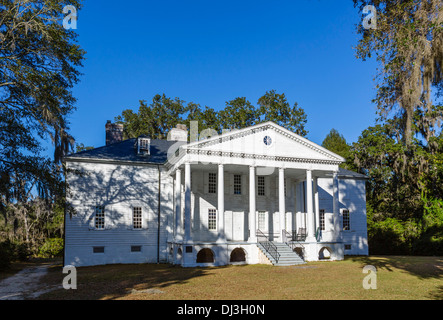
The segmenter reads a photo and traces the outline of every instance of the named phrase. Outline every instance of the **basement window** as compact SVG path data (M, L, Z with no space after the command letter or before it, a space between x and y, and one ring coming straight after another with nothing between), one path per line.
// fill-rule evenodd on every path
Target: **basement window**
M105 249L105 247L101 246L99 247L93 247L93 253L104 253Z

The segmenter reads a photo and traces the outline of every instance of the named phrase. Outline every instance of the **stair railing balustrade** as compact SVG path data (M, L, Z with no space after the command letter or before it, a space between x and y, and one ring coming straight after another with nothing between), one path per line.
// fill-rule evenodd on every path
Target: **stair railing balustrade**
M280 258L280 254L277 249L277 248L274 243L271 242L268 238L262 231L258 229L257 232L257 238L258 242L272 257L276 262L278 262Z

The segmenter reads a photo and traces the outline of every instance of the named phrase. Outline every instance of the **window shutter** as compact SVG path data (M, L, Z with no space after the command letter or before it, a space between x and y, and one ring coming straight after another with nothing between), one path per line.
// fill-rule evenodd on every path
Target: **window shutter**
M141 206L142 210L142 229L147 230L149 225L149 212L147 207Z
M204 172L203 175L203 179L204 179L203 183L204 189L204 193L207 194L209 193L209 186L208 188L209 182L209 174L208 172Z
M276 196L278 200L279 194L279 177L277 176L276 175L275 184Z
M231 174L224 172L224 191L225 195L229 195L231 190L230 186L231 184Z
M229 194L232 195L234 194L234 174L232 173L233 174L229 174Z
M89 215L89 230L94 230L95 228L95 219L96 205L92 205L85 208L84 207L85 214Z
M248 175L243 175L245 174L241 175L242 179L242 184L241 189L242 195L247 195L248 193L248 185L249 179Z
M131 230L133 229L133 206L131 205L127 207L124 207L123 212L124 210L124 220L126 225L126 229Z
M113 221L111 219L114 215L113 216L112 206L108 205L106 205L104 209L104 229L107 230L112 229L113 225Z
M265 196L269 197L271 195L270 186L271 179L270 178L272 177L268 176L265 176L264 180L265 184Z

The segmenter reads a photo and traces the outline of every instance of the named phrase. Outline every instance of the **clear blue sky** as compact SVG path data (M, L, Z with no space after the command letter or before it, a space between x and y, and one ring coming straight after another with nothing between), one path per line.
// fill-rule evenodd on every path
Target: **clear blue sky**
M239 97L245 97L254 104L266 91L274 89L280 93L285 93L291 105L296 101L308 115L308 139L320 144L331 128L336 128L350 142L356 141L363 130L375 122L375 106L370 102L375 94L374 88L375 62L356 60L354 48L357 44L356 25L362 21L351 0L332 1L328 0L249 1L167 0L158 1L144 0L119 1L85 0L83 9L79 12L78 23L79 44L87 53L81 81L74 89L74 95L78 98L77 110L71 117L71 132L78 142L97 147L105 144L105 122L113 119L127 108L138 109L139 100L150 100L158 93L218 109L224 107L226 101Z

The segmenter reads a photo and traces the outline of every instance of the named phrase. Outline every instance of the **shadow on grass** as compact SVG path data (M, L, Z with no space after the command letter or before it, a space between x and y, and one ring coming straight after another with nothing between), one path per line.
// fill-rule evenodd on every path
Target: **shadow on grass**
M430 293L430 298L436 300L443 300L443 286L439 286L435 291Z
M421 279L426 279L433 278L440 279L443 275L443 257L434 257L412 256L374 256L376 257L368 256L363 257L361 256L353 256L346 258L353 261L362 263L362 267L366 265L373 265L378 270L395 271L392 269L398 269L403 270ZM440 289L440 297L443 295Z
M161 294L162 290L170 286L184 285L196 278L208 276L212 275L214 269L227 268L230 266L225 266L210 268L184 268L167 264L143 264L125 265L118 264L114 265L109 265L89 267L81 267L77 268L77 290L64 290L61 285L66 274L63 274L61 265L50 268L48 275L42 281L48 285L59 285L60 289L57 289L38 298L40 299L57 300L88 300L111 299L123 298L135 291L147 291L156 294Z

